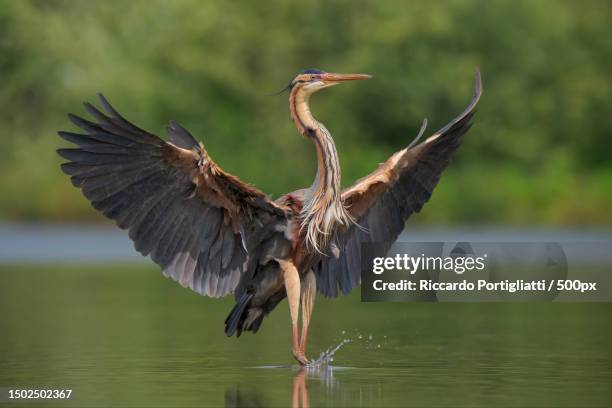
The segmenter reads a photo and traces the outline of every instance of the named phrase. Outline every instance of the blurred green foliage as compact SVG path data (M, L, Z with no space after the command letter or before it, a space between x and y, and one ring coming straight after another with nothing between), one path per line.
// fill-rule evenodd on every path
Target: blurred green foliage
M310 184L315 171L315 155L308 141L299 137L288 117L287 96L267 96L283 87L300 69L315 67L329 71L373 73L374 81L346 84L313 97L313 111L337 139L345 185L364 175L414 138L423 117L430 119L430 133L461 112L471 97L475 67L482 70L485 91L473 129L417 223L497 223L555 225L611 225L612 196L612 134L612 2L546 0L534 1L321 1L295 2L283 0L252 1L20 1L0 0L0 129L3 147L0 151L0 214L3 219L40 220L101 220L61 172L55 149L65 145L54 133L59 129L72 129L64 114L84 112L79 102L101 92L133 122L162 136L167 121L175 118L205 143L212 157L227 170L275 196Z

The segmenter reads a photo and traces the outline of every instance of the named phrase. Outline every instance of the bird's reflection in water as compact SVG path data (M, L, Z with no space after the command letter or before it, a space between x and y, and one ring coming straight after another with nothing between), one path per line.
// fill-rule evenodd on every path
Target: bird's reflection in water
M326 391L338 390L339 385L333 375L333 367L325 365L323 366L298 367L293 369L292 396L292 408L310 408L310 401L308 391L308 380L317 379ZM269 406L265 403L261 392L255 391L245 391L236 386L235 388L226 390L225 397L225 404L226 408L256 408Z
M326 392L337 391L339 388L339 384L334 377L334 367L327 365L319 365L317 366L308 366L300 367L294 372L293 385L293 390L292 394L293 398L292 408L308 408L310 407L307 383L309 379L318 379Z
M309 408L310 406L307 385L308 368L300 368L298 372L294 376L293 380L292 403L292 407L296 408L300 407L300 402L302 408Z
M234 389L230 388L226 389L225 394L225 408L262 408L268 406L262 402L261 395L259 392L251 391L243 391L237 385Z

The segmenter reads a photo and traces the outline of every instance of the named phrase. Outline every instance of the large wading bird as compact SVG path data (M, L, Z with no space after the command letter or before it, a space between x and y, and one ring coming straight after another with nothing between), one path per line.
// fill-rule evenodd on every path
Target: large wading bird
M397 152L370 174L345 190L341 188L340 166L334 140L325 126L314 118L309 107L310 96L317 91L345 82L368 79L370 75L329 73L318 70L306 70L295 77L288 86L291 118L301 134L313 142L318 160L317 172L311 187L292 192L275 200L223 170L211 159L203 144L177 123L170 122L166 141L134 125L123 117L100 94L99 98L105 114L87 102L84 107L95 119L95 123L71 114L69 119L82 130L81 134L60 131L59 135L78 147L58 150L59 155L70 161L60 166L96 209L128 231L138 251L160 265L164 275L205 296L220 297L233 293L237 301L225 322L225 333L229 336L247 331L257 332L266 316L287 296L292 325L293 355L301 364L307 364L306 343L316 292L328 297L349 292L360 283L360 247L362 242L383 242L390 246L402 230L406 219L425 204L468 129L481 93L480 74L476 72L475 95L465 111L422 143L416 144L425 129L425 120L416 139L407 147ZM301 338L298 329L298 315L301 301L302 312Z

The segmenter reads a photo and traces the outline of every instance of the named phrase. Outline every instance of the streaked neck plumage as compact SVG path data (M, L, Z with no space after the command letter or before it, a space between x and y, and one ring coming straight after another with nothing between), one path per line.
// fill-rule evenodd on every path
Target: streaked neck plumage
M319 253L326 253L328 245L333 238L335 228L339 225L349 226L352 221L350 215L346 212L341 199L341 189L340 168L337 151L332 137L328 130L312 116L309 106L310 93L305 91L300 87L294 87L290 94L290 105L291 117L301 134L313 141L316 149L318 164L316 176L311 186L306 192L303 206L300 216L307 246Z

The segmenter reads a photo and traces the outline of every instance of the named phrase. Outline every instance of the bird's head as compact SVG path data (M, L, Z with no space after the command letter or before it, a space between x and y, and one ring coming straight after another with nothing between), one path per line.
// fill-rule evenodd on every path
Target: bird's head
M311 94L318 91L318 90L333 86L348 81L370 79L371 75L361 74L352 74L330 73L315 69L307 69L296 76L290 83L288 87L290 90L299 89L308 94Z

